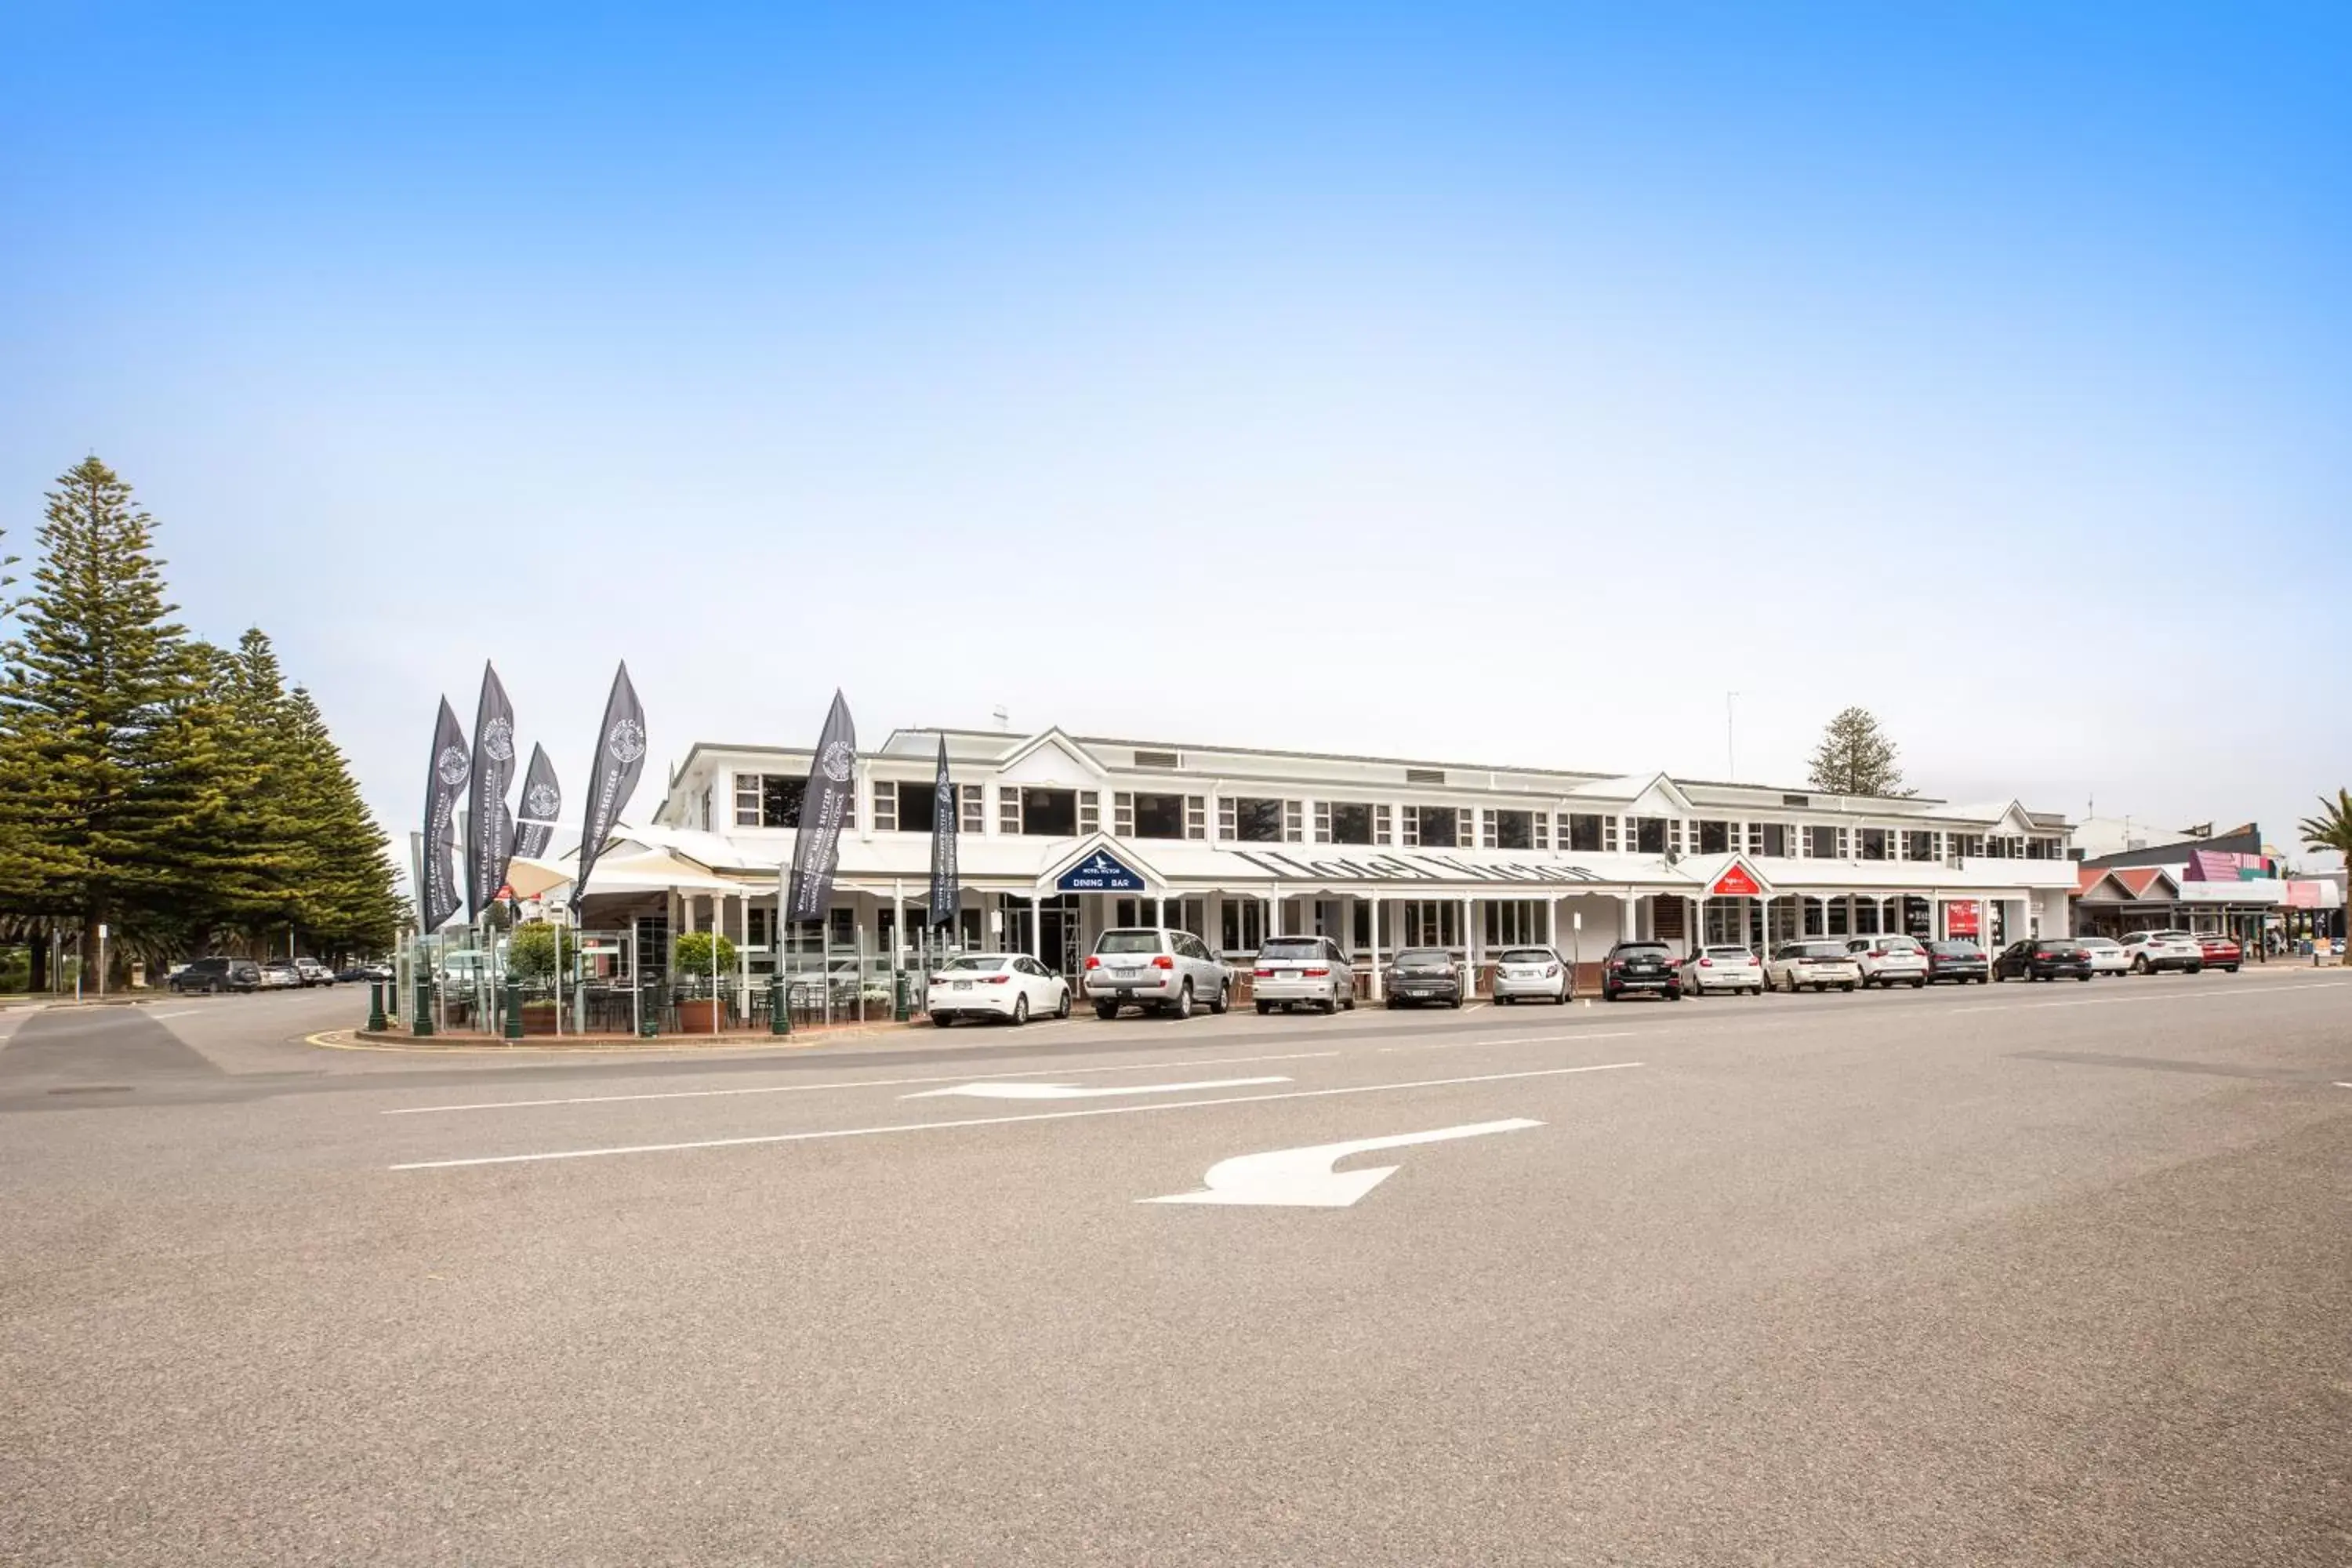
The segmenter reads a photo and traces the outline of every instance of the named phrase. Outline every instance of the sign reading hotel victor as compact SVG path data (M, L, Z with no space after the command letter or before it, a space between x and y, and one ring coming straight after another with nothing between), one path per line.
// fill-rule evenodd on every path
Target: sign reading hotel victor
M1760 891L1759 885L1744 868L1735 865L1728 868L1709 888L1709 895L1715 897L1757 897Z
M1056 889L1066 892L1099 891L1120 892L1145 891L1146 885L1142 878L1117 858L1097 850L1057 878Z
M1419 852L1373 855L1359 858L1300 858L1268 850L1232 851L1237 858L1278 878L1382 883L1402 883L1432 881L1520 882L1549 884L1594 884L1605 880L1599 874L1580 866L1473 862L1453 856Z

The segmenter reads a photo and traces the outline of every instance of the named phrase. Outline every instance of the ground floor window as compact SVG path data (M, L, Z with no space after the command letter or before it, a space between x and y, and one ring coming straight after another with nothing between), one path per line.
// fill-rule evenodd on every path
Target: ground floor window
M1229 952L1255 952L1264 942L1264 905L1255 899L1226 899L1222 905L1221 931L1221 950Z
M1121 898L1114 901L1114 927L1160 927L1184 931L1206 938L1205 900L1200 898L1156 900L1152 899ZM1228 921L1233 908L1227 905Z
M1464 945L1460 904L1452 900L1407 900L1398 907L1402 931L1401 947L1459 947Z
M1703 942L1709 945L1745 945L1762 940L1760 904L1757 900L1743 898L1709 898L1705 903L1703 918ZM1751 911L1756 914L1751 923Z
M1548 940L1542 900L1490 900L1483 905L1484 942L1488 948L1538 943Z

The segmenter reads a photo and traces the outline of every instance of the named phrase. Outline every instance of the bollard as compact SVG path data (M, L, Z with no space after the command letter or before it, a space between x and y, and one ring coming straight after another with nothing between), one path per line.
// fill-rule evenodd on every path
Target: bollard
M521 1008L521 994L519 981L509 975L504 984L502 1037L511 1041L522 1039L524 1035Z
M895 1004L894 1008L894 1021L903 1024L910 1020L910 986L909 978L906 972L900 971L894 977Z
M769 984L769 995L771 1013L771 1034L777 1037L787 1036L792 1032L788 999L788 988L784 976L780 972L772 975Z
M660 1000L658 989L653 986L640 987L640 1010L639 1037L645 1038L653 1038L658 1036Z
M431 981L428 975L420 973L415 983L415 1016L412 1032L415 1037L429 1037L435 1034L432 1008Z
M387 1026L385 993L391 984L376 977L369 981L371 1000L366 1028L372 1032L383 1032Z

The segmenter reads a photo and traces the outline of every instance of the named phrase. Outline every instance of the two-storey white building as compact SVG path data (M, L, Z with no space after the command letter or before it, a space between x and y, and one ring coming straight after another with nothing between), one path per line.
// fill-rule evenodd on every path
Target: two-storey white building
M1319 932L1340 941L1369 970L1402 946L1447 946L1475 963L1506 943L1551 942L1591 964L1621 937L1656 938L1685 952L1700 942L1763 944L1802 934L1970 935L1986 943L2064 931L2075 880L2063 818L2008 801L1971 806L1923 798L1852 798L1748 784L1072 736L1055 729L1027 737L965 731L900 730L859 762L855 823L844 836L830 928L787 933L787 947L888 962L919 936L928 886L937 749L946 741L961 822L961 945L1015 948L1072 973L1101 929L1162 922L1188 929L1238 963L1271 934ZM804 749L702 742L677 767L649 827L624 829L610 872L598 870L583 918L594 929L635 928L640 962L658 966L673 932L718 928L745 948L754 974L772 966L778 868L789 864L810 753Z

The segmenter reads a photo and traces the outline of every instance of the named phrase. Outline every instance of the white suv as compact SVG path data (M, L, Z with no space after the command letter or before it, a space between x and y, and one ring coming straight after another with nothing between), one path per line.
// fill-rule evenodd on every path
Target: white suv
M1874 984L1886 989L1896 984L1907 984L1914 988L1924 988L1928 977L1928 956L1922 943L1908 935L1884 933L1876 936L1853 937L1846 947L1861 971L1861 984L1865 990Z
M1117 928L1101 932L1084 965L1083 986L1099 1019L1114 1019L1124 1004L1138 1004L1147 1011L1188 1017L1198 1004L1219 1015L1228 1010L1231 973L1199 937L1181 931L1154 928Z

